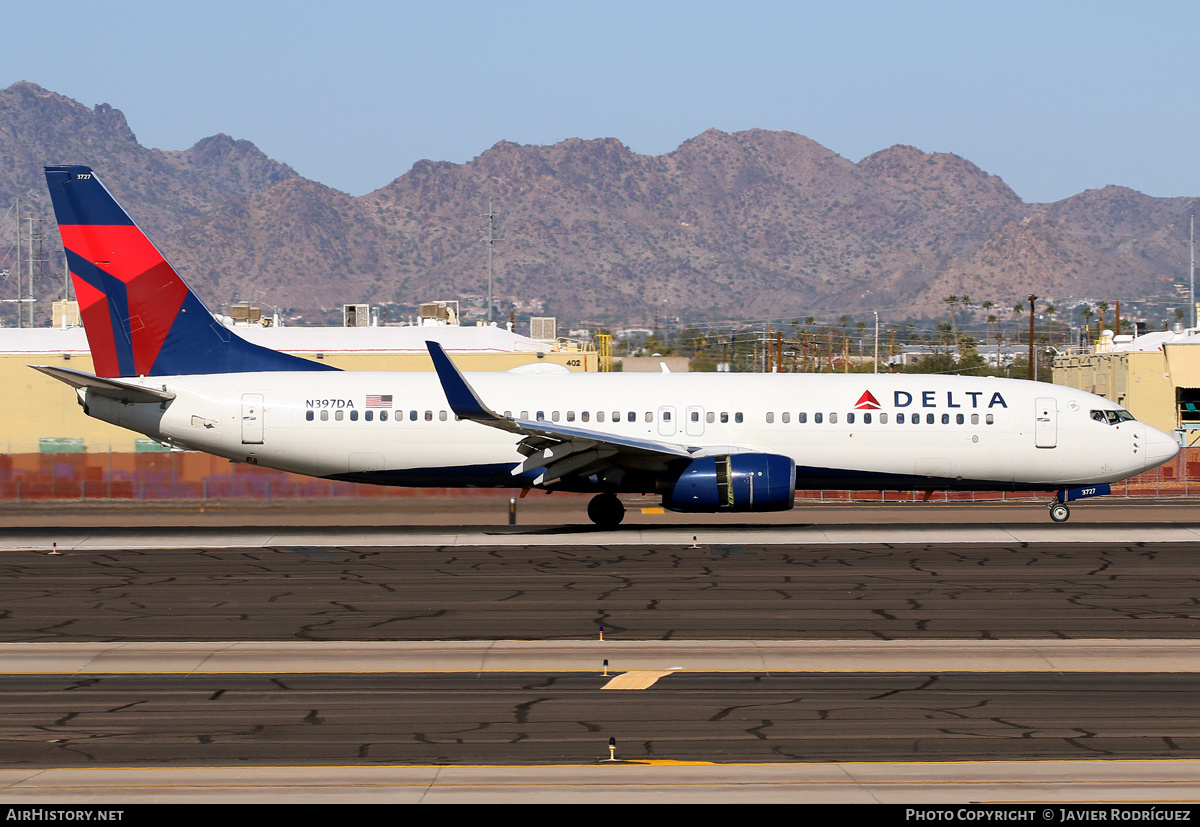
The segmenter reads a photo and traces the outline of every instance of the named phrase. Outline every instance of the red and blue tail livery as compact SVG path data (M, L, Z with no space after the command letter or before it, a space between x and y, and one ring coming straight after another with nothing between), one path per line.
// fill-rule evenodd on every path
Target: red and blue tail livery
M254 345L235 335L208 310L87 166L46 166L45 173L97 377L125 377L278 371L318 371L332 367Z

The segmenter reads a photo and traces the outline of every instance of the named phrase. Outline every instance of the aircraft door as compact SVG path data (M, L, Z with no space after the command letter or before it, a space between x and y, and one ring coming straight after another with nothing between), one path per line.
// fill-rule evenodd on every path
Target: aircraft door
M705 412L703 408L698 406L690 406L686 409L685 420L685 430L687 435L692 436L702 436L704 432L705 416Z
M672 436L676 433L677 425L675 421L676 411L674 407L666 406L658 408L658 430L660 435L665 436Z
M1034 430L1035 446L1039 448L1054 448L1057 444L1057 404L1055 399L1047 397L1040 397L1035 400L1035 425Z
M264 427L264 398L263 394L246 393L242 394L242 412L241 423L242 444L263 444Z

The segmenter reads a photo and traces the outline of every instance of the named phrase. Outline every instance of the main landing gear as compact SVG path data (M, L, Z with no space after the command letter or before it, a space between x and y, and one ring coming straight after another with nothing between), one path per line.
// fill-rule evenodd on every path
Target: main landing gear
M1049 505L1049 513L1051 518L1054 522L1061 523L1066 522L1070 516L1070 510L1066 504L1056 500Z
M625 509L619 498L615 495L610 493L603 493L592 498L589 502L587 509L588 516L596 525L602 528L614 528L621 523L625 515Z

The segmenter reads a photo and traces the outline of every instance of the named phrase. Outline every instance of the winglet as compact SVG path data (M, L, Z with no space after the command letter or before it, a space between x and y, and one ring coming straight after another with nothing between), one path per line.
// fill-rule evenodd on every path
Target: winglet
M460 418L494 425L508 420L493 411L483 403L448 356L440 344L434 341L425 341L448 402L454 413Z

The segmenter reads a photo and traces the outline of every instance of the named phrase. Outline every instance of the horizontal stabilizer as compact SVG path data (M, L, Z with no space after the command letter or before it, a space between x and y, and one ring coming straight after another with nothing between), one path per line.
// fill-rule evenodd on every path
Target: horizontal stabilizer
M168 391L142 387L112 379L99 377L80 371L58 367L30 365L30 367L78 389L82 388L103 396L126 402L158 403L175 399L177 394Z

